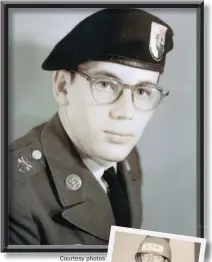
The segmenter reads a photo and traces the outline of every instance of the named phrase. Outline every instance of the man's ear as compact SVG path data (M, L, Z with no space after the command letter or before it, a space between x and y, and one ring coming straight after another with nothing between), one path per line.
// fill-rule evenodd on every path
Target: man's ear
M68 99L67 92L68 94L67 90L70 85L71 81L71 74L64 70L54 71L52 78L53 84L53 94L56 101L61 105L67 105L69 101Z

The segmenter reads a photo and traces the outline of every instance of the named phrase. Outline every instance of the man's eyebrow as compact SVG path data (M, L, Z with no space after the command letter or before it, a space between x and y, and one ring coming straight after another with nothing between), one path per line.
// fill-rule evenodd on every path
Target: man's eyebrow
M97 71L99 70L94 70L89 74L93 75L97 75L104 76L118 80L124 84L123 80L121 79L116 75L114 73L103 70ZM154 85L157 84L153 82L146 79L138 81L139 82L134 84L136 85L143 84L150 84ZM159 77L157 82L158 83L159 81Z
M90 73L93 75L97 75L108 76L106 77L117 79L117 80L122 81L119 77L111 72L101 70L101 71L96 70L95 72L95 70Z

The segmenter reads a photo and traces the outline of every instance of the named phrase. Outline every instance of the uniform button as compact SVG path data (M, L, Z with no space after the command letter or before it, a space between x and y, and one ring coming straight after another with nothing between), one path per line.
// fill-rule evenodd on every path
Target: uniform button
M67 176L65 181L66 187L70 190L77 190L81 187L82 183L82 182L81 178L78 175L72 174Z
M37 160L41 159L42 155L42 153L38 150L34 150L32 153L32 157Z

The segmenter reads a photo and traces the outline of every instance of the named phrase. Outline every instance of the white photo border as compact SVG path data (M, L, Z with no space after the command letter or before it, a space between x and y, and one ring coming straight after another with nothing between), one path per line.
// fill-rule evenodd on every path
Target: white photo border
M183 235L173 234L161 232L153 231L138 229L127 228L123 227L113 226L111 228L109 241L108 250L106 261L108 262L112 262L112 258L114 246L115 236L116 232L126 233L133 234L142 235L146 236L146 235L150 236L161 237L167 238L175 240L188 241L198 243L202 244L201 245L200 249L198 262L204 262L205 251L206 247L206 240L205 238L193 237Z

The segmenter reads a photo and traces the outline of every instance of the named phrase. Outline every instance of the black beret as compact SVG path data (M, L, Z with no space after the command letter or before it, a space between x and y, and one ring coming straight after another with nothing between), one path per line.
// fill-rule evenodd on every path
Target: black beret
M56 45L41 66L45 70L76 69L82 63L88 61L109 61L123 64L139 68L155 71L162 73L164 70L166 55L173 47L173 32L169 25L164 22L157 17L149 13L139 9L104 9L89 16L82 21L60 41Z

